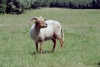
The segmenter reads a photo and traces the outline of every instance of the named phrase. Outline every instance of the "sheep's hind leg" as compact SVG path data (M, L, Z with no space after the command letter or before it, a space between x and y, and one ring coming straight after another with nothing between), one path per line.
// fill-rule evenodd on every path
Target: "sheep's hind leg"
M58 40L59 40L61 47L62 49L63 47L64 42L63 39L60 37L62 36L60 36L56 34L57 35L55 35Z
M63 42L62 38L58 38L59 42L60 42L61 48L63 48L64 40Z
M52 40L54 44L52 50L52 52L54 52L56 45L56 39L52 39Z

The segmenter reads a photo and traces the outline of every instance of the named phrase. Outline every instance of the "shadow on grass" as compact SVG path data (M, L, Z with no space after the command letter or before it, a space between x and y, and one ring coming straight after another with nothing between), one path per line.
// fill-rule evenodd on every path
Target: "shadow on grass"
M100 61L98 64L98 67L100 67Z
M47 54L54 53L52 51L43 51L42 54ZM32 52L31 55L33 56L39 54L41 54L40 50L37 54L37 52Z

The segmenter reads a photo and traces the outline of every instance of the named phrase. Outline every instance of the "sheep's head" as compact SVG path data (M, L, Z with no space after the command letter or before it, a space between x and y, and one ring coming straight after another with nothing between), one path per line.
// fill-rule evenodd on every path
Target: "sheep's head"
M41 17L37 17L33 18L35 19L35 24L38 26L36 27L43 28L47 27L47 24L45 22L46 19L44 19Z
M40 16L41 17L35 17L30 20L35 20L35 23L38 28L46 28L47 27L47 23L44 21L47 19L45 19Z

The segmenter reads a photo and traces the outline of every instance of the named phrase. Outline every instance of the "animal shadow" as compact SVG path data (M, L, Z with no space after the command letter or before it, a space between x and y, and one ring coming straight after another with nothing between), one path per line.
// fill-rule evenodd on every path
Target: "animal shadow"
M100 67L100 62L96 65L98 65L98 67Z
M42 54L47 54L54 53L52 51L43 51ZM41 54L40 50L37 54L37 52L32 52L31 55L33 56L39 54Z

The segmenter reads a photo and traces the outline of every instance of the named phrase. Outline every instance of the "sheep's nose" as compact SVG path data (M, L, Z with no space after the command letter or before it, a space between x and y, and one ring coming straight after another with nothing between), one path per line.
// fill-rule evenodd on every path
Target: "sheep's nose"
M46 24L45 22L44 27L47 27L47 23Z

